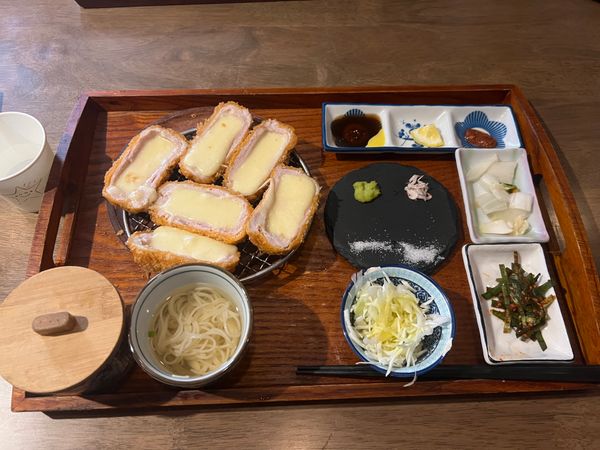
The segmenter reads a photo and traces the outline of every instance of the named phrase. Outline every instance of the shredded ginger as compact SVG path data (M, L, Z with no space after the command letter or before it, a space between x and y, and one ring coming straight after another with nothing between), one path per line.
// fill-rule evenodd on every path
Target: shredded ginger
M426 201L432 198L432 195L428 191L428 183L422 181L423 175L413 175L409 180L405 188L408 197L412 200L418 200L418 199Z
M384 274L385 279L382 285L367 281L358 289L355 300L349 311L345 311L345 321L351 340L362 349L368 358L387 368L386 377L394 368L407 367L414 367L419 357L427 351L421 347L423 338L432 334L435 328L449 321L449 318L433 313L429 314L431 298L420 304L409 284L404 281L396 285ZM416 380L416 369L415 376L407 386L412 385ZM353 325L350 319L350 314L353 314ZM357 286L360 280L356 280Z

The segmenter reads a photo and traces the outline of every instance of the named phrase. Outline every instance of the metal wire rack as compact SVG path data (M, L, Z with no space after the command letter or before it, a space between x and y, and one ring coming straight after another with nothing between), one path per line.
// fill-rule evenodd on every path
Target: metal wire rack
M237 245L240 253L240 261L233 274L244 283L256 280L267 275L275 269L283 267L293 254L295 250L285 255L269 255L262 252L247 239ZM149 231L157 227L147 213L130 213L106 202L110 220L119 239L125 244L130 235L137 231ZM290 166L301 168L306 174L311 175L308 166L296 152L292 151L288 162ZM186 179L176 168L169 179L173 181L181 181ZM193 139L197 129L191 129L181 133L189 140Z

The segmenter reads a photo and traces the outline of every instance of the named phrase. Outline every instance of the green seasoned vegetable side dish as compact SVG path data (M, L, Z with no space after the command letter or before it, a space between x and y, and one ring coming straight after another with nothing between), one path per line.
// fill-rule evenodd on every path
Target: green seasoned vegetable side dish
M365 181L358 181L353 183L354 191L354 199L362 203L366 203L372 201L381 195L381 192L378 185L375 180L369 182Z
M491 300L492 314L504 322L504 333L509 333L514 330L517 337L523 340L537 341L543 351L547 350L547 345L542 335L542 329L546 324L548 319L547 310L550 305L555 299L554 295L545 296L546 292L553 286L551 280L537 286L541 274L534 275L524 271L519 261L519 254L514 251L514 260L509 269L503 264L499 264L500 276L497 280L498 284L493 287L488 287L482 297L487 300Z

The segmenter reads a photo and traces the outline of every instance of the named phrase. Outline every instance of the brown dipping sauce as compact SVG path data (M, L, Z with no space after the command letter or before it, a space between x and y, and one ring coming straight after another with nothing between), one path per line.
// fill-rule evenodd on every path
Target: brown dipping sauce
M344 115L333 120L331 124L331 130L337 146L342 147L365 147L370 139L378 133L382 127L379 117L375 114L369 114L361 116L348 116Z
M484 132L471 128L466 130L464 138L472 145L477 148L495 148L497 145L497 141L491 136Z

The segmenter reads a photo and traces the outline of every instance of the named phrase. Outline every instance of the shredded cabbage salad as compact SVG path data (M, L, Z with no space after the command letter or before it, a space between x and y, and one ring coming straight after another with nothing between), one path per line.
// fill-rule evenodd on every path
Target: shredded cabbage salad
M435 328L448 322L451 318L430 312L431 298L420 304L411 286L403 280L397 286L383 273L383 285L368 281L361 282L361 275L355 281L357 287L355 299L350 309L344 311L344 318L350 339L363 350L368 358L387 368L386 377L394 368L407 367L415 367L419 357L427 351L422 348L422 341L424 337L432 334ZM416 380L416 369L415 376L407 386L412 385ZM352 324L351 313L354 319Z

